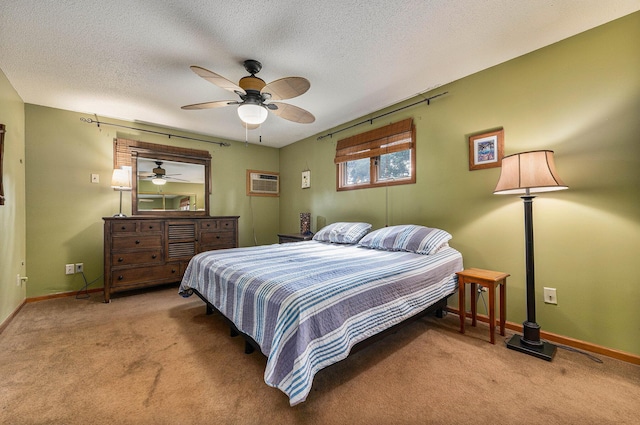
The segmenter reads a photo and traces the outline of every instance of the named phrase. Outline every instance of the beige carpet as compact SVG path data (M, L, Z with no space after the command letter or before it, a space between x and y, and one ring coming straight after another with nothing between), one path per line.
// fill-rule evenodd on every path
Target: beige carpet
M102 303L100 292L85 300L66 298L27 304L0 336L0 424L540 424L640 424L640 367L604 357L599 364L581 354L560 349L552 363L506 349L501 336L495 346L488 343L488 325L482 324L462 335L458 332L458 317L452 314L443 319L425 318L317 374L307 402L291 408L285 395L262 381L266 360L261 354L243 355L243 340L229 337L227 328L219 316L206 316L203 302L195 296L183 300L174 287L115 297L110 305Z

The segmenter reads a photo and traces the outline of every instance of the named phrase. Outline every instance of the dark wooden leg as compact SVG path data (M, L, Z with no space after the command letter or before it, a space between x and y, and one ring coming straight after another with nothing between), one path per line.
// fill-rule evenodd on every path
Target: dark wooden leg
M460 332L464 334L465 332L465 286L464 277L458 275L459 290L458 288L459 298L458 302L459 306Z
M206 315L212 315L214 311L212 306L208 304L206 304Z
M500 286L500 335L505 336L506 311L506 277Z
M245 354L250 354L254 352L254 348L252 344L251 344L247 341L245 341Z
M496 284L494 283L489 286L489 311L490 333L490 340L492 344L495 344L495 327L496 323L495 312L495 288Z
M235 329L231 328L230 329L230 336L233 337L237 337L239 334Z
M477 293L477 289L478 287L476 283L472 282L471 281L470 290L471 313L472 317L472 325L474 328L477 324L477 298L476 300Z

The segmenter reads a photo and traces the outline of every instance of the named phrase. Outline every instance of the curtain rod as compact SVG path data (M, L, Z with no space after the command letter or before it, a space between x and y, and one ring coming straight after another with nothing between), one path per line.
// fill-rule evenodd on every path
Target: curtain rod
M331 137L335 134L352 128L363 124L368 123L373 124L374 119L375 120L394 113L425 102L429 105L431 100L444 95L449 92L444 92L430 97L391 111L359 122L352 125L322 136L318 136L317 140L321 140L327 137Z
M231 143L210 141L191 137L175 135L168 133L161 132L133 127L118 124L103 122L89 118L80 117L80 120L90 124L95 123L99 128L101 124L102 125L112 126L150 133L160 135L166 136L169 138L178 138L209 143L217 144L222 147L230 147Z

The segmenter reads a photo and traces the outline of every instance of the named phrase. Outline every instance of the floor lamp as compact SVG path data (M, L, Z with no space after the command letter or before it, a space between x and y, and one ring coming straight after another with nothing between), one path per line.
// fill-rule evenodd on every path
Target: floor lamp
M554 162L553 151L547 150L540 150L513 154L502 158L502 169L494 194L521 194L524 203L525 239L527 320L523 324L523 335L514 335L507 343L507 347L551 362L556 350L556 346L547 342L540 340L540 326L536 323L535 294L534 255L532 205L535 197L532 193L563 190L568 188L557 175Z
M130 174L128 170L122 169L114 169L112 177L111 186L114 189L120 191L120 206L119 213L114 215L114 217L127 217L122 212L122 191L131 191L131 185Z

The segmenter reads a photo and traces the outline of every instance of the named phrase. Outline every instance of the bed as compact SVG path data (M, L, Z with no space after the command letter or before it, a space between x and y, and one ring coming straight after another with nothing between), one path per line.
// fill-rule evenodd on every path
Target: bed
M446 305L446 298L457 290L456 272L462 270L462 255L447 244L451 236L445 231L419 226L392 226L368 233L371 226L364 223L334 223L321 230L309 241L204 252L193 257L186 270L179 289L181 295L187 297L195 293L230 322L233 330L240 332L268 358L264 378L268 385L278 388L287 395L292 406L305 401L311 389L314 375L320 370L347 357L354 345L416 316L435 305Z

